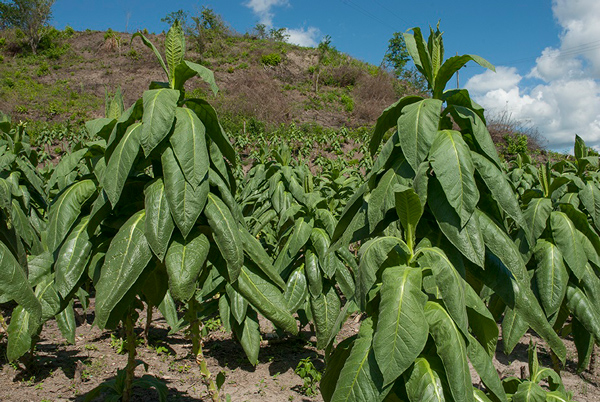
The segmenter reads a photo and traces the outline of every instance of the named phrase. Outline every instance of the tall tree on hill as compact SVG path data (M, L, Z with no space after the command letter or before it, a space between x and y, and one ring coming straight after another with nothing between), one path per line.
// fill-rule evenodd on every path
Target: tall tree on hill
M11 0L10 2L0 1L0 27L8 28L12 27L21 29L26 37L33 53L35 54L42 35L42 30L52 18L51 9L56 0Z
M389 41L388 48L384 56L382 63L385 67L391 69L397 77L403 77L406 65L410 59L403 36L402 32L395 32Z

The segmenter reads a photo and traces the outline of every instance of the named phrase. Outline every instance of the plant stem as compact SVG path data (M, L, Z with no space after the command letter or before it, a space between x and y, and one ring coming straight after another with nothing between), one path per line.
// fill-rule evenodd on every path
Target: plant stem
M133 382L135 374L135 370L136 364L135 365L136 349L136 338L134 330L134 326L131 314L127 314L126 318L124 322L128 355L128 359L126 369L126 373L123 390L122 399L123 402L129 402L132 394Z
M147 345L148 343L149 345L149 339L148 339L150 327L152 322L153 316L153 308L152 304L148 303L147 302L146 317L146 321L143 335Z
M188 321L190 324L190 332L192 343L192 352L199 367L203 383L204 383L213 402L221 402L218 390L209 370L202 351L203 344L200 332L200 322L198 319L196 310L197 306L197 302L193 297L188 303Z

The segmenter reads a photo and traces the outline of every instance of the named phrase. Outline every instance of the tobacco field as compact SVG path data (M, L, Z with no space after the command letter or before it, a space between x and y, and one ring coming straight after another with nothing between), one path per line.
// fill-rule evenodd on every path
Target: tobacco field
M218 90L212 70L185 58L185 36L177 21L166 35L164 53L140 32L132 36L153 51L164 73L164 82L151 82L141 98L127 106L119 93L107 100L105 117L86 121L86 135L72 142L57 164L42 160L41 149L30 144L26 124L12 122L10 116L0 113L0 384L0 400L67 401L285 401L490 401L494 402L598 400L595 346L600 338L600 162L598 154L575 135L574 155L540 163L523 152L508 159L500 156L489 132L484 111L464 89L445 89L453 75L469 61L491 70L495 67L475 54L445 58L441 31L432 28L427 39L418 27L403 36L409 53L428 86L428 96L407 95L381 111L372 130L356 140L355 159L345 158L341 139L297 132L285 141L229 135L223 128L216 110L206 98L187 96L186 81L199 76L215 94ZM332 150L316 163L306 163L313 146ZM251 153L252 164L243 165L241 151ZM62 384L54 381L60 368Z

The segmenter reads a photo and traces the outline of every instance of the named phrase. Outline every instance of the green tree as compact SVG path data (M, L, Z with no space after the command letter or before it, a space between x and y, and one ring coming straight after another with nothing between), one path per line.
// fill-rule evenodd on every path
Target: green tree
M203 6L200 12L199 16L193 16L192 19L194 26L191 35L196 42L197 49L200 53L204 53L207 48L208 43L213 41L217 38L227 34L227 27L221 16L219 14L215 13L213 9Z
M389 42L387 50L382 63L385 67L391 69L397 77L402 77L404 74L406 65L410 59L410 57L402 33L398 32L395 32Z
M188 22L189 13L180 8L179 10L168 13L165 17L160 20L170 26L174 24L177 19L185 31L189 30L189 20Z
M29 44L33 53L35 54L42 35L42 30L51 19L51 8L56 0L11 0L13 1L0 3L0 27L12 27L21 29L27 38Z

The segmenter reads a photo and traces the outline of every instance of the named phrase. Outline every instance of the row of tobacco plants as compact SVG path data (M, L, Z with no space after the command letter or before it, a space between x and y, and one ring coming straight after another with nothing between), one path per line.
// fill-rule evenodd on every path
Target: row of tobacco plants
M291 337L310 322L316 331L316 347L324 351L326 366L320 389L325 401L570 401L558 374L567 357L562 335L574 337L579 371L588 367L596 340L600 339L600 189L598 183L599 161L577 137L574 160L536 166L524 155L509 164L500 160L486 127L484 112L463 89L444 90L451 77L470 60L493 70L489 63L473 54L444 59L442 35L438 28L425 40L417 27L404 37L414 63L429 83L431 97L407 96L386 109L378 119L368 148L374 160L364 177L355 169L331 168L316 177L283 146L261 155L242 179L235 163L239 158L207 100L186 98L185 82L198 75L216 92L212 71L184 59L185 37L177 22L166 36L165 59L143 35L135 34L155 53L168 81L154 83L128 110L118 95L108 104L105 117L86 123L91 141L80 142L55 166L39 167L38 152L30 147L24 125L12 125L5 115L0 123L0 300L14 306L6 330L8 360L32 361L34 347L45 322L54 318L67 341L75 342L74 302L87 307L90 297L95 297L95 325L102 329L124 328L129 361L117 378L96 388L87 397L129 401L134 386L155 387L161 400L166 400L166 386L158 379L147 375L136 379L136 334L134 324L145 307L149 326L156 306L174 331L187 331L210 399L220 401L220 392L203 358L201 322L215 313L241 344L250 362L257 365L261 338L259 314ZM530 328L545 341L555 361L554 370L539 366L535 345L530 348L530 378L499 378L492 361L499 339L499 323L502 327L502 345L508 354ZM359 333L336 344L336 336L347 318L356 312L362 315ZM473 387L469 366L476 370L482 385Z

